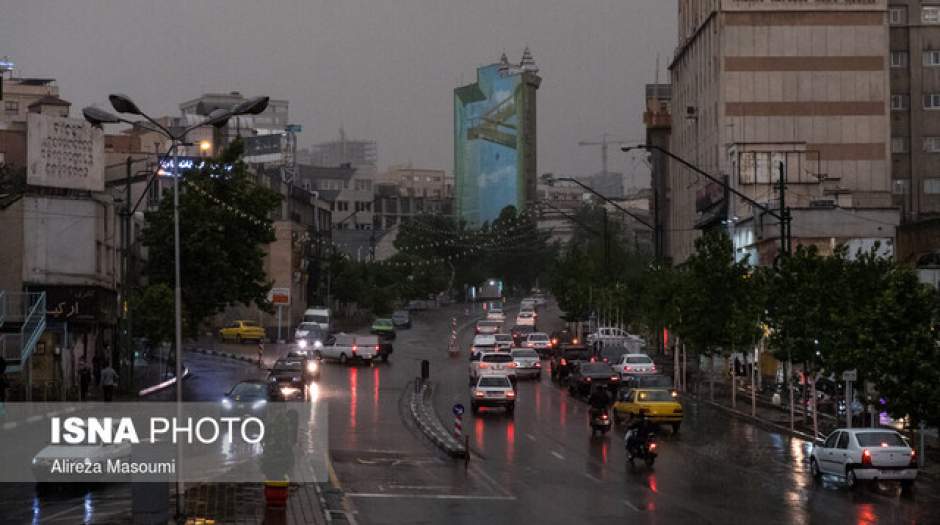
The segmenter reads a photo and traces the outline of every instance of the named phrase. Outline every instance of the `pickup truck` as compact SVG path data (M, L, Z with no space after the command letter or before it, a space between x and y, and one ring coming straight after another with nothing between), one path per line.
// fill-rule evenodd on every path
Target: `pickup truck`
M322 348L315 350L314 355L320 359L329 359L336 360L343 365L356 360L366 363L371 364L374 359L379 358L386 360L388 351L383 349L378 337L374 335L360 335L339 333L327 338Z

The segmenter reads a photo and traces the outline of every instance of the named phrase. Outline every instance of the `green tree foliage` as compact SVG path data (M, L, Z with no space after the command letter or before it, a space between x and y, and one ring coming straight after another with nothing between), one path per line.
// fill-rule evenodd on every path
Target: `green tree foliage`
M148 339L150 344L156 346L173 340L174 334L174 323L173 319L174 303L174 293L172 288L163 283L156 283L145 287L131 295L129 308L134 312L134 332Z
M275 236L270 217L280 204L280 195L256 184L240 159L243 149L242 141L235 141L211 165L233 165L231 172L215 167L183 172L180 190L180 232L182 295L185 331L190 336L195 336L201 322L232 304L255 304L268 312L272 308L265 298L272 285L267 279L263 264L265 253L264 246L274 241ZM143 243L150 250L146 273L151 283L174 286L173 198L164 198L157 210L147 212L147 225L143 233Z

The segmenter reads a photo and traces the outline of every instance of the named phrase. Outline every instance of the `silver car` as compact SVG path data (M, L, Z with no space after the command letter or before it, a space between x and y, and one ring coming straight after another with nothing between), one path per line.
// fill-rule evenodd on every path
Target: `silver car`
M529 349L514 349L511 353L515 366L515 373L518 378L528 378L533 377L540 380L542 366L540 356L535 350Z

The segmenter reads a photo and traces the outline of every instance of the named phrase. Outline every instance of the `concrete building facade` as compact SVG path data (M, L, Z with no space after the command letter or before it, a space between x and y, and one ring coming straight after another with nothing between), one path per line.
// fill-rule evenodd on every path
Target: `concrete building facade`
M669 212L671 194L668 159L658 150L651 152L650 162L651 172L649 208L654 222L653 243L653 254L659 259L672 252L670 246L672 225ZM646 129L646 143L666 149L669 149L672 123L672 84L657 84L648 84L645 91L646 107L643 118Z
M792 209L792 245L813 243L826 252L836 245L861 239L893 244L899 215L891 197L887 2L883 0L844 2L817 0L790 2L735 0L679 0L679 43L671 66L673 114L669 150L771 209L780 208L780 164L783 168L786 206ZM721 186L672 161L669 166L667 203L670 227L668 254L677 264L688 258L702 229L728 228L738 257L748 256L753 264L768 264L778 255L780 242L777 220L759 208L726 194Z

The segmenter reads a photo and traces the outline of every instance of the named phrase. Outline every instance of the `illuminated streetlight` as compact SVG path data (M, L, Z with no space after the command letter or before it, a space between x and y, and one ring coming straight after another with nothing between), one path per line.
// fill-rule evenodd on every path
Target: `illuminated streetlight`
M208 140L204 140L200 142L199 147L201 153L204 154L208 154L211 149L212 145Z

